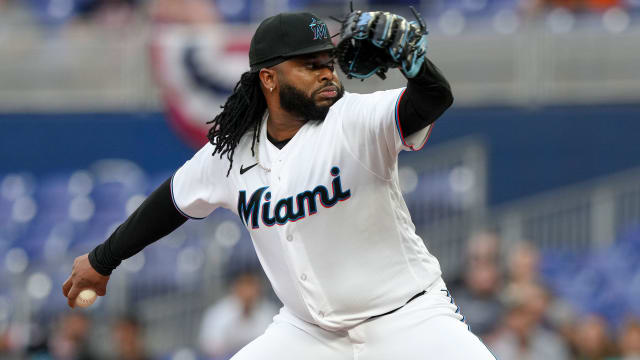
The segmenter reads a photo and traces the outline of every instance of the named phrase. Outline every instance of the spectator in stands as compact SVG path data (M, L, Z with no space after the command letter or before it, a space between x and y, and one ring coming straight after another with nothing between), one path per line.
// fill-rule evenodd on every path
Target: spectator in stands
M559 7L578 12L587 11L595 11L600 12L616 6L621 6L622 4L621 0L533 0L529 2L535 4L530 7L546 8L557 8Z
M530 284L538 284L540 275L539 270L540 255L538 249L530 242L523 241L516 244L512 247L507 260L508 271L507 275L509 287L527 286Z
M549 10L560 8L569 10L576 13L591 12L603 12L613 7L617 7L625 5L621 0L525 0L520 2L519 7L524 15L530 18L534 18L544 14Z
M472 263L481 262L489 262L500 263L500 255L499 251L500 241L498 235L490 232L480 232L474 234L467 240L465 249L464 268L460 276L447 280L447 284L453 289L459 288L465 286L465 269L469 267Z
M498 297L502 281L499 266L499 239L497 235L490 233L480 233L472 237L467 243L466 262L461 283L454 287L453 293L456 302L465 316L467 323L477 335L484 339L495 330L498 322L502 315L503 307Z
M90 351L88 340L89 332L91 325L90 319L84 313L75 311L63 314L54 327L51 333L50 340L48 348L52 357L57 360L85 360L94 359L95 357Z
M34 320L32 319L33 322L27 327L29 330L28 339L25 339L27 344L23 344L19 347L24 347L27 359L32 360L47 360L52 359L49 349L49 337L50 335L47 328L41 325L46 322L42 318L38 319L36 315ZM0 359L4 359L1 355Z
M151 0L149 7L149 15L151 19L157 23L167 23L190 24L212 24L216 22L217 15L214 6L214 2L207 0Z
M115 28L117 28L132 22L135 16L135 10L141 2L140 0L94 0L90 1L79 2L79 6L77 10L77 15L82 18L104 25Z
M581 7L584 2L584 0L546 0L542 2L544 3L550 7L560 7L569 9L573 10L577 10Z
M498 264L500 257L500 249L501 241L498 235L492 232L479 232L481 233L474 234L468 242L466 251L467 261L472 262L489 262Z
M501 328L495 337L489 342L489 347L498 359L512 360L510 359L527 360L543 359L548 360L562 360L570 358L567 349L561 338L551 331L545 329L542 325L543 316L546 310L548 295L543 288L533 283L516 288L514 287L503 297L507 308Z
M586 0L585 3L586 3L586 7L588 10L602 12L600 11L604 11L613 7L617 7L622 5L622 1L620 0Z
M620 352L619 360L640 360L640 319L630 319L625 325L622 330L618 341L618 345Z
M576 359L581 360L601 360L608 359L613 353L613 346L608 331L608 326L605 320L601 317L597 315L589 315L579 320L574 329L574 346L576 353Z
M544 322L547 328L554 330L562 339L565 344L569 347L572 354L576 354L573 347L574 330L576 319L576 309L571 304L560 298L550 296L547 300L549 301L545 316Z
M560 334L566 343L570 343L572 338L575 316L573 309L569 304L560 299L554 297L545 286L541 283L540 274L540 254L538 249L530 242L523 241L514 245L509 253L507 261L508 272L507 277L507 282L504 288L505 294L516 293L522 289L527 289L533 287L539 287L546 296L534 300L533 307L538 313L541 323L546 327L552 329Z
M205 355L217 359L224 359L233 354L264 332L278 309L269 301L265 297L263 293L263 279L256 270L246 270L246 269L232 275L230 294L219 301L206 311L202 321L199 340L201 349Z
M0 331L0 358L9 357L10 352L11 354L10 337L8 327Z
M120 360L145 360L149 359L145 351L143 329L138 320L133 315L126 315L115 321L112 330L112 335L113 347L115 354L115 359Z

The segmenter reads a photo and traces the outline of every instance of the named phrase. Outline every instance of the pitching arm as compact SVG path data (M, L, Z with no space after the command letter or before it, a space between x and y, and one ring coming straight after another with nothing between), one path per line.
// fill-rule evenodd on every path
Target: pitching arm
M125 222L121 224L105 242L97 246L94 250L90 252L88 258L91 265L98 273L107 276L125 259L133 256L147 246L172 232L188 220L174 205L171 192L171 178L168 179L153 192Z
M75 259L70 276L63 285L63 295L68 298L69 305L73 308L76 297L82 289L94 289L98 295L105 296L106 286L112 271L124 260L134 255L150 244L160 239L175 230L189 218L201 219L206 217L219 206L229 207L231 197L226 176L227 160L217 156L212 156L213 149L211 144L207 143L170 178L154 191L125 222L121 224L105 242L97 246L91 253L80 256Z
M63 295L67 297L69 306L74 308L76 299L83 289L94 289L98 295L102 296L106 295L106 289L110 274L124 259L131 257L148 245L158 240L171 232L185 222L187 218L174 206L171 194L171 181L167 180L151 194L129 218L115 230L113 234L105 241L88 254L77 257L74 261L71 274L62 287Z

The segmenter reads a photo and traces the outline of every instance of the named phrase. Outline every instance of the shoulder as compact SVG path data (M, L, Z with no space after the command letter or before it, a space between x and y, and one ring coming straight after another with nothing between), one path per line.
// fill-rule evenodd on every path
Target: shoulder
M332 108L343 110L352 109L359 106L378 106L390 103L394 103L399 100L400 95L404 92L405 88L395 88L397 89L383 90L370 93L355 93L345 92L342 98L335 103Z
M358 101L359 96L360 97L364 95L363 94L353 93L345 91L343 96L331 107L332 111L334 109L341 108L345 106L345 104L348 104L354 101Z
M379 90L374 92L366 93L357 93L345 92L343 98L339 100L341 101L344 99L356 101L361 100L372 99L376 99L378 98L391 96L392 97L398 95L406 89L406 87L402 87L400 88L389 89L383 90Z
M392 118L400 98L405 88L397 88L399 89L383 90L365 94L355 93L347 93L339 100L332 107L329 115L342 119L344 122L353 123L371 122L376 123L377 121Z
M220 165L229 165L229 161L225 155L220 156L220 151L216 151L216 145L212 144L217 142L217 139L214 139L213 142L209 141L201 147L197 154L200 155L201 160L206 161L212 163L220 162ZM234 159L241 157L243 153L250 153L251 148L253 139L253 129L245 133L240 139L238 143L234 149Z
M239 150L247 148L248 151L251 145L254 134L253 127L244 133L238 142L236 149ZM214 143L218 143L218 137L216 137L212 140L208 140L201 149L210 149L212 153L215 148Z

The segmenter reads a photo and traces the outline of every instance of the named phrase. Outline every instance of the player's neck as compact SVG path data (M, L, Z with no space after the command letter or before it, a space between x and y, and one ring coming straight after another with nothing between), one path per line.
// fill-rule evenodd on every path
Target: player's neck
M267 131L270 137L278 141L284 141L292 138L305 123L304 119L294 116L287 112L281 109L269 109L269 116L267 120Z

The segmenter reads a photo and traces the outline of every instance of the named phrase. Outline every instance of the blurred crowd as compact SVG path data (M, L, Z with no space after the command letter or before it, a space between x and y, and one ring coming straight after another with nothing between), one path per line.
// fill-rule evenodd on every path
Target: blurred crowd
M202 312L198 339L194 339L191 349L180 349L168 353L152 356L146 343L145 324L133 313L110 316L99 315L95 312L79 309L65 311L49 319L34 320L30 325L15 324L5 329L0 329L0 359L57 360L190 360L202 359L219 360L226 360L251 341L265 331L279 309L265 290L265 280L262 273L257 269L246 269L230 276L227 293Z
M526 6L531 6L545 8L564 8L578 12L601 12L614 7L625 7L630 4L624 0L530 0Z
M448 283L472 331L482 338L498 359L543 359L547 360L562 359L597 360L614 359L640 359L640 319L628 315L618 329L602 315L580 309L557 296L545 283L540 271L541 255L537 248L528 242L518 243L505 250L498 236L490 233L482 233L471 238L467 247L465 269L460 277Z
M478 233L468 241L465 255L465 266L458 277L447 281L455 300L472 331L480 337L499 360L640 360L640 318L627 315L618 327L601 314L586 311L558 296L546 285L540 269L542 255L536 247L529 242L511 243L507 249L498 236L492 233ZM237 266L237 262L230 262L231 266L227 276L227 293L203 311L200 317L199 336L192 342L193 349L172 354L152 357L145 346L145 324L131 314L112 317L99 317L83 311L67 311L50 320L47 328L13 329L0 334L0 358L11 358L9 354L26 353L15 358L54 360L107 359L135 360L150 359L203 359L226 360L266 329L278 308L256 263L249 266ZM24 349L16 349L11 340L21 331L30 331L30 342ZM98 328L108 327L95 337Z
M187 22L207 22L216 21L248 23L256 21L271 10L281 11L307 9L320 9L329 6L335 11L335 5L340 4L346 9L349 1L295 0L275 2L240 0L234 1L222 0L5 0L0 0L0 10L11 5L20 5L26 8L40 24L53 25L89 23L103 24L116 28L141 18L149 18L156 21ZM579 13L602 13L611 8L636 9L640 6L640 0L437 0L427 1L403 0L369 0L355 3L359 7L388 9L412 5L422 8L427 17L443 13L451 9L458 9L464 14L484 16L498 12L502 9L514 9L522 15L536 15L548 10L560 8ZM277 9L269 9L275 5L281 7Z
M50 320L48 326L42 328L35 325L23 328L13 328L3 333L0 337L0 359L66 360L114 359L125 360L139 360L152 359L148 355L144 345L144 339L143 326L136 317L130 314L125 314L111 319L105 324L108 328L108 333L101 336L102 340L110 350L107 355L98 350L101 346L96 346L94 335L101 320L84 311L67 311ZM17 349L14 342L21 336L18 332L29 331L30 341L23 349Z

